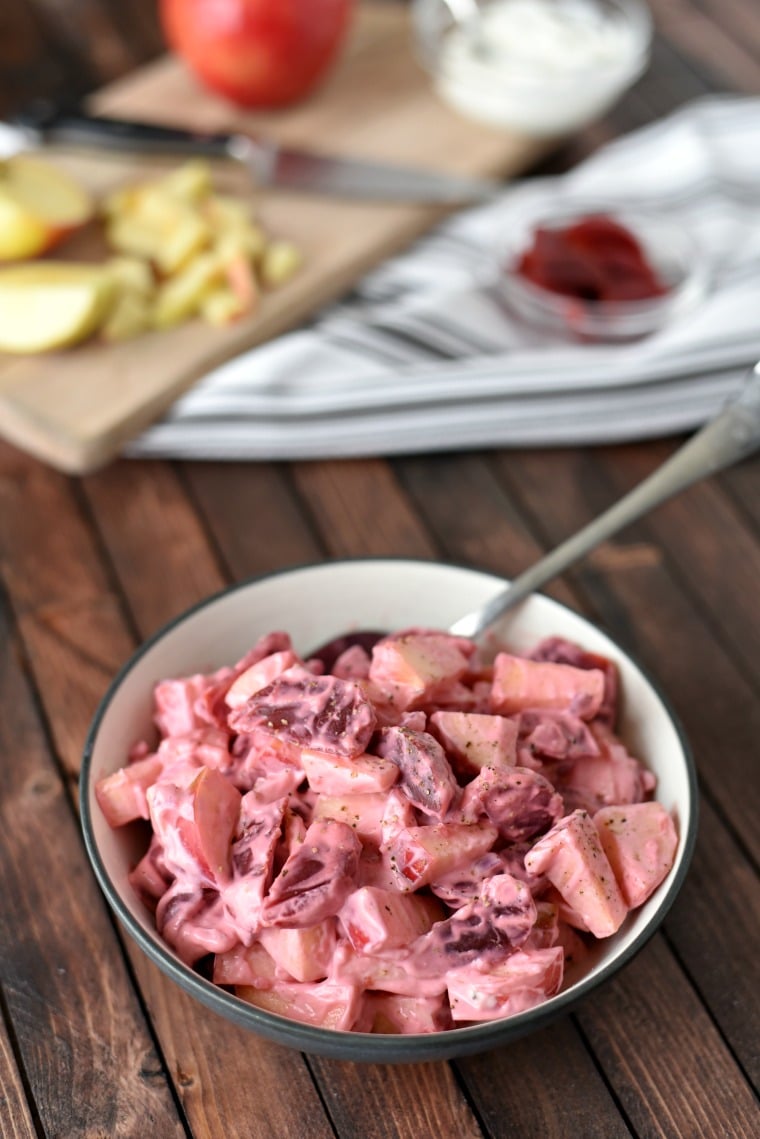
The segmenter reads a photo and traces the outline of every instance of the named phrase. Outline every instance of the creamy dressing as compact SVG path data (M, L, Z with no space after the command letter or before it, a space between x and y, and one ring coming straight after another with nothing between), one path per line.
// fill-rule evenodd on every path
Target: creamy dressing
M644 67L649 23L644 9L634 11L633 18L590 0L497 0L484 6L476 29L464 24L454 27L444 36L437 65L436 84L440 96L468 115L494 125L508 127L536 136L552 136L575 129L606 110Z
M607 799L609 777L602 769L620 761L641 768L612 733L592 720L588 733L573 711L581 701L587 714L616 720L611 662L554 638L523 659L497 652L493 665L450 650L448 634L425 633L386 637L376 659L367 656L359 680L315 674L280 641L264 659L257 647L227 675L222 693L218 674L160 683L159 711L163 741L154 757L135 749L142 758L97 783L97 799L112 826L148 816L153 829L151 845L129 880L155 910L156 929L188 967L213 954L213 978L259 1008L329 1029L424 1032L508 1016L552 997L562 986L568 922L600 938L614 934L630 910L617 879L636 902L648 897L671 868L677 844L676 830L663 806L645 801L645 778L629 779L599 835L595 816L567 804L563 786L572 777L571 796ZM507 756L460 784L443 744L432 735L444 712L449 731L478 745L500 737L510 741ZM517 717L504 734L493 730L502 703ZM223 696L234 685L247 698L230 709ZM394 701L372 705L369 690L393 693ZM201 729L196 718L212 709L218 718ZM283 783L282 747L293 765ZM272 678L263 688L250 692L255 681ZM541 752L541 739L549 736L550 753ZM569 737L554 738L558 723Z

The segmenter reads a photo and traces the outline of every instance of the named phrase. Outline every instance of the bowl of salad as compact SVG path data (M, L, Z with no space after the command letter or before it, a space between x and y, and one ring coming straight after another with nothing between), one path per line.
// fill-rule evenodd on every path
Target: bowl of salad
M629 655L590 622L542 595L531 596L481 644L445 632L451 623L504 588L502 579L472 569L411 560L371 559L299 567L230 587L182 614L147 641L121 669L96 713L86 744L81 777L82 826L92 866L109 905L141 949L176 983L214 1011L264 1037L307 1052L374 1063L442 1059L494 1048L547 1024L616 973L651 937L675 898L687 871L696 832L696 779L687 743L660 693Z

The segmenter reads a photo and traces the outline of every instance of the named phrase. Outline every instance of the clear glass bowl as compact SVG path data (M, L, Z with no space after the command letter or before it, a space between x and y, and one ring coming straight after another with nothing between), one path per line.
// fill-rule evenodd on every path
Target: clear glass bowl
M662 329L695 307L705 296L709 286L709 276L704 258L690 234L671 219L641 211L611 209L590 203L571 207L563 206L526 218L523 224L501 247L497 261L497 290L510 312L531 326L551 334L554 338L608 343L640 339ZM518 270L521 254L531 245L536 228L562 228L593 215L602 215L623 225L637 240L645 257L667 289L665 293L649 299L625 301L593 301L567 295L542 287L527 279Z
M652 35L652 20L644 0L479 0L480 18L465 18L476 6L467 0L413 0L412 14L418 57L430 74L439 97L458 111L476 120L533 137L557 137L571 133L604 114L638 78L648 65ZM506 13L510 26L505 32L502 22ZM548 28L544 14L550 13Z

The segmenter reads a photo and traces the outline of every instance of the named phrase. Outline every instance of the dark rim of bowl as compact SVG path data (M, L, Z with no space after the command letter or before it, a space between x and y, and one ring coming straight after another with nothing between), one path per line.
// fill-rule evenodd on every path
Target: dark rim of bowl
M637 668L659 698L673 724L685 761L689 799L689 826L681 836L682 854L679 868L653 918L628 947L594 974L575 983L570 989L527 1011L481 1024L428 1034L386 1035L321 1028L262 1011L207 980L180 962L158 936L150 937L128 909L111 880L95 842L89 797L92 755L100 726L112 699L122 682L148 651L183 621L228 595L275 577L346 565L386 563L464 570L506 585L506 581L491 571L456 562L377 556L300 564L252 577L219 590L180 613L145 640L116 674L97 708L85 742L79 783L81 824L87 853L102 892L124 927L150 959L179 986L215 1012L274 1041L302 1051L361 1062L413 1062L445 1059L486 1051L542 1028L572 1007L628 964L657 931L680 891L692 859L698 827L698 791L696 770L689 742L669 702L644 668L602 626L549 597L541 596L601 631Z

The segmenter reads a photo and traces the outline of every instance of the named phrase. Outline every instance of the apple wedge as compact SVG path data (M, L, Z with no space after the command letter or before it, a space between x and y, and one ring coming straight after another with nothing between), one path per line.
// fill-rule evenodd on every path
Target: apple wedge
M46 262L37 263L0 269L0 350L13 353L37 353L78 343L95 331L108 314L115 292L115 284L112 276L106 269L93 265Z
M49 250L88 221L94 212L94 204L88 193L67 174L47 162L21 154L0 162L0 261L19 260L36 256Z

